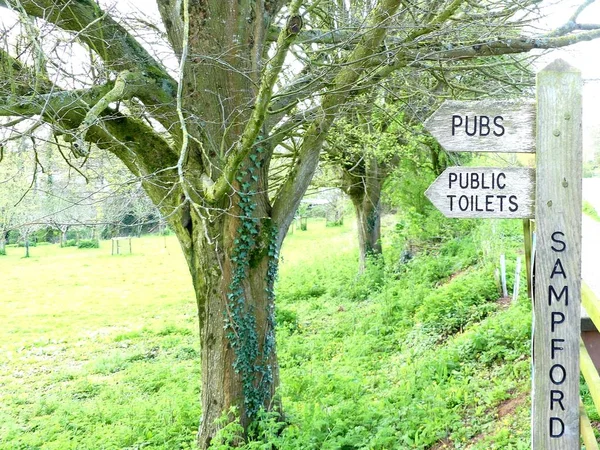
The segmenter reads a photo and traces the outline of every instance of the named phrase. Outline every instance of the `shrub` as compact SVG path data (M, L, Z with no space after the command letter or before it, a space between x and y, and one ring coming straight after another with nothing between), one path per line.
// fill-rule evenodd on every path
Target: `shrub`
M74 239L69 239L64 242L63 243L63 247L73 247L77 246L77 241Z
M37 246L37 242L32 240L30 241L29 242L29 247L35 247ZM23 241L19 241L17 245L19 247L25 247L25 242Z
M276 307L276 322L278 326L287 328L292 331L297 329L299 323L298 314L294 311L280 307Z
M98 240L91 239L89 240L81 240L77 246L77 247L81 249L84 248L98 248L100 247L99 242Z

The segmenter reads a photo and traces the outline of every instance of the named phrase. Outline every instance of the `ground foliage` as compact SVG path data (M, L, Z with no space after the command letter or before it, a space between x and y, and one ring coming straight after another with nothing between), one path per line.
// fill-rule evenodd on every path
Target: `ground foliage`
M456 448L528 448L528 416L530 309L525 298L512 307L499 303L492 269L499 251L506 251L511 262L520 242L518 223L498 222L475 226L468 234L460 232L461 223L455 221L457 237L434 245L419 244L390 222L387 228L388 261L373 261L364 275L357 278L355 238L349 226L330 228L314 219L306 232L294 232L283 247L276 316L282 383L280 394L286 406L285 425L273 414L261 413L246 448L373 449L429 448L445 438ZM4 292L1 314L7 318L2 333L3 350L0 357L2 392L0 448L14 449L37 448L192 448L196 430L199 365L192 293L186 288L184 264L172 237L144 238L138 246L144 254L110 257L106 241L99 250L42 246L30 260L19 260L15 253L0 261L9 288ZM243 430L235 422L225 427L212 447L227 450ZM524 399L513 414L498 419L498 408L510 398ZM399 259L408 241L420 249L408 263ZM36 273L38 295L33 297L34 288L22 280ZM73 284L67 265L79 268L77 281ZM61 272L51 269L61 262Z

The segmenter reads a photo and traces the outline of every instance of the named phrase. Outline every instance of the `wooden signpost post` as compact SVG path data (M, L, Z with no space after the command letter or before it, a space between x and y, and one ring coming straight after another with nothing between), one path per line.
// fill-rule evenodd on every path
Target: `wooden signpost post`
M536 235L537 243L535 262L533 359L534 357L532 435L533 450L580 449L579 420L579 356L581 277L582 169L582 129L581 94L582 82L580 72L560 60L551 64L537 75L537 144L536 167L538 175L536 198Z
M425 193L433 204L448 217L471 218L536 218L537 244L535 262L533 350L532 450L574 450L580 448L579 411L579 361L581 270L581 216L582 136L581 90L582 84L580 72L561 60L557 60L537 74L537 103L522 101L445 102L425 123L426 127L447 151L522 152L536 152L536 170L516 168L484 168L452 167L443 172Z

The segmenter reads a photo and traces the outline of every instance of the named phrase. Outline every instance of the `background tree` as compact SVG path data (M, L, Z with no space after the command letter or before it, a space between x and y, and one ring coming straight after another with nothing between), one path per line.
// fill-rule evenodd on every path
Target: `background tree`
M271 0L227 2L220 0L157 0L167 41L148 49L134 38L140 29L121 23L92 0L0 0L0 6L13 9L15 20L0 51L0 116L31 117L30 127L45 123L72 145L66 161L79 164L96 151L111 151L141 181L146 193L163 214L178 237L192 277L198 308L202 365L202 419L199 432L199 445L207 448L218 427L215 420L234 405L239 410L242 426L247 427L260 409L279 408L274 396L279 380L274 335L274 289L280 245L316 169L324 141L341 108L357 94L381 84L396 72L412 78L416 72L457 63L466 72L472 59L563 46L600 35L598 25L577 26L576 18L548 36L519 35L519 30L537 1L500 1L479 5L463 0L403 3L399 0L362 1L351 15L343 2L331 0ZM174 76L155 55L168 47L180 62ZM292 149L285 164L272 165L275 150L282 142Z

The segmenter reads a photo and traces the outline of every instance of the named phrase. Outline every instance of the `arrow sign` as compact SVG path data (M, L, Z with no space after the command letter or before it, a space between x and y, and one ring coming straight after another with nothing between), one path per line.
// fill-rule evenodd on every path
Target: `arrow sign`
M443 172L426 191L425 195L446 217L455 218L534 218L535 191L534 170L526 168L453 167L449 167Z
M530 153L535 151L535 102L522 100L445 101L425 122L425 127L446 151L491 152L505 152Z

